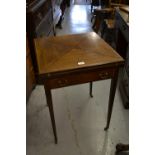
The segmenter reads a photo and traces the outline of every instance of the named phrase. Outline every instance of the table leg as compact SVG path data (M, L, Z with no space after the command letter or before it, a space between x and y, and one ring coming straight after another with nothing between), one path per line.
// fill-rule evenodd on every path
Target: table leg
M90 84L90 97L93 97L92 92L92 87L93 83L91 81Z
M108 107L107 122L106 127L103 129L106 130L110 127L109 126L111 118L112 111L113 107L114 100L117 84L118 74L118 70L114 78L111 79L111 85L110 89L109 102Z
M51 119L53 130L55 140L55 144L57 144L57 137L56 128L54 114L53 105L52 101L52 97L50 89L45 86L44 86L46 97L47 102L49 109Z

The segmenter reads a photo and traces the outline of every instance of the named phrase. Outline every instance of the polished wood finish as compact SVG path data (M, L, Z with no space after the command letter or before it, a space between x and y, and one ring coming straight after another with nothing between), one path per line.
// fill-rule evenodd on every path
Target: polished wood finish
M38 70L39 74L48 74L49 78L54 73L62 71L62 72L81 69L92 68L97 66L106 65L112 63L119 62L117 61L122 61L122 59L114 49L113 49L103 40L95 33L92 32L88 33L80 34L51 37L39 38L34 40L35 44L37 62L39 67ZM78 65L79 61L83 61L86 63L83 65Z
M102 67L101 69L97 69L93 71L92 70L88 71L80 72L81 73L77 72L71 73L68 75L69 74L64 74L62 78L62 76L53 77L52 79L45 80L47 81L44 83L48 83L48 84L52 89L57 88L58 88L71 85L86 83L88 82L102 80L107 79L113 77L114 77L115 70L112 68L105 68L103 72L103 70ZM44 82L44 79L43 79L41 80L40 81ZM52 75L51 76L52 78Z
M101 24L105 19L109 19L113 17L112 14L113 16L114 10L113 8L104 8L102 9L96 9L94 10L95 20L92 27L95 32L98 33L100 29L101 25Z
M129 39L129 13L126 13L126 11L123 11L119 9L117 9L115 14L116 24L116 50L125 60L126 56L127 49L126 49L128 45Z
M112 110L116 87L118 72L119 67L123 65L124 61L122 57L94 32L87 33L79 34L51 37L39 38L34 40L36 56L38 67L37 79L39 84L43 84L45 88L46 96L49 107L55 138L55 143L57 143L56 127L54 119L54 115L52 103L52 99L50 95L50 89L58 88L72 85L85 83L94 81L108 79L112 79L109 101L109 105L106 129L108 129L110 122ZM91 85L90 94L92 97L92 87Z
M55 141L56 145L57 143L57 135L55 122L54 113L52 100L51 89L48 84L46 85L45 83L44 87L46 96L46 100L48 105L51 118L51 119L53 130Z

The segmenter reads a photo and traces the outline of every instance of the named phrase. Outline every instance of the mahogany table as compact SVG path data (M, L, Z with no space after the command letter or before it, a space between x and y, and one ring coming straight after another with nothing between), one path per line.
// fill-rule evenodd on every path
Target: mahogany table
M91 82L90 88L90 94L92 94L92 81L102 80L111 78L111 86L110 90L108 111L107 118L107 123L105 129L106 131L109 127L113 105L116 88L119 68L124 64L123 58L102 39L94 32L88 32L90 33L77 34L52 37L38 38L34 40L36 57L38 69L37 78L39 84L43 84L45 90L46 98L49 109L55 139L55 143L57 143L57 137L55 121L54 114L52 99L51 90L52 89L63 87L71 85L86 83Z

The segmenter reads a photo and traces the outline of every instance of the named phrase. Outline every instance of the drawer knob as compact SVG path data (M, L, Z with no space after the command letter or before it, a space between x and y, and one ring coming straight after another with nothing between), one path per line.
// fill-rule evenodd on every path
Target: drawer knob
M106 77L108 74L108 72L104 72L99 74L100 78L102 78L102 79Z

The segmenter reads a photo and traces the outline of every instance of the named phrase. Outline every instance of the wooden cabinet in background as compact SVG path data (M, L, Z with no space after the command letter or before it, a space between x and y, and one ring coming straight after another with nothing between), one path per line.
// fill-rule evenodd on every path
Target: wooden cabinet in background
M26 99L27 101L32 91L35 86L35 79L34 70L33 68L31 56L29 46L27 38L26 41Z
M129 13L128 9L129 11L128 5L126 8L125 6L118 9L116 11L116 17L115 15L116 23L116 50L125 60L125 64L123 68L122 69L120 76L120 85L119 83L120 92L123 102L125 108L128 109L129 107Z
M35 73L37 73L37 67L35 55L33 42L34 38L45 37L50 36L48 35L53 36L56 34L55 27L56 23L58 20L60 16L60 7L58 7L58 0L27 0L26 17L26 30L29 43L29 45L31 53L32 61L34 68Z

